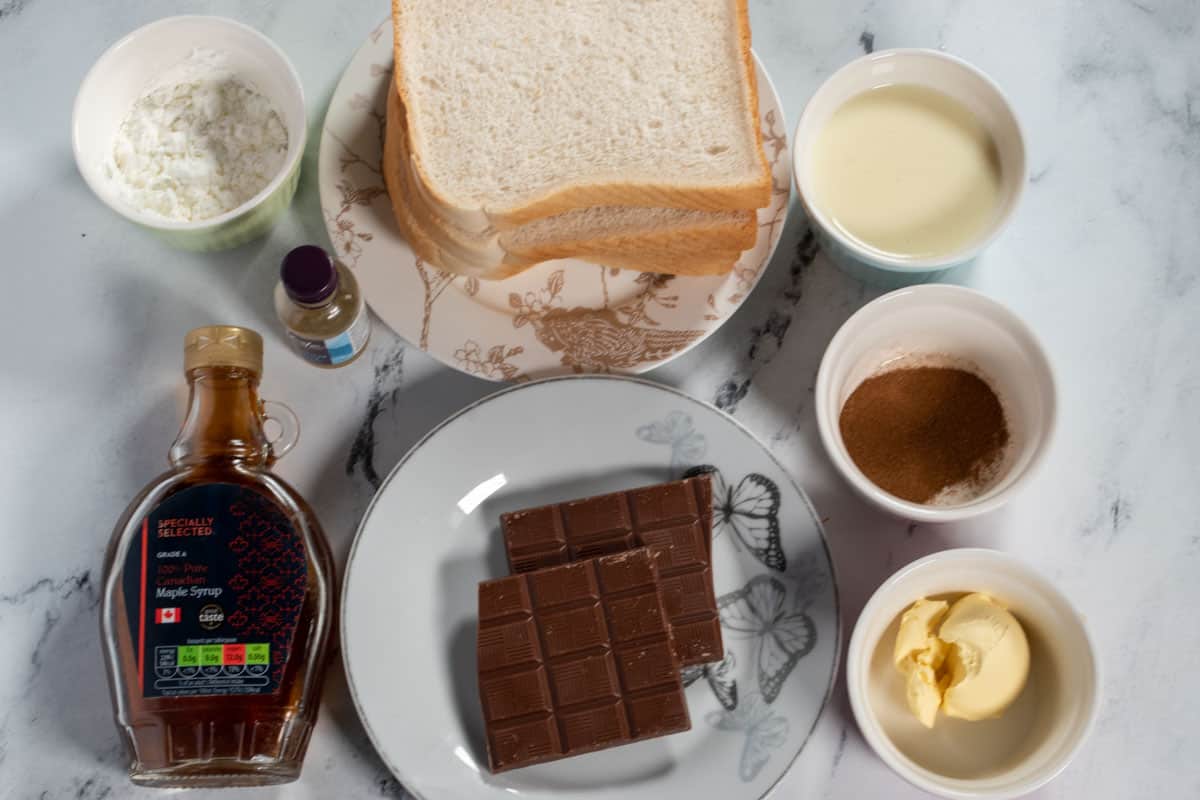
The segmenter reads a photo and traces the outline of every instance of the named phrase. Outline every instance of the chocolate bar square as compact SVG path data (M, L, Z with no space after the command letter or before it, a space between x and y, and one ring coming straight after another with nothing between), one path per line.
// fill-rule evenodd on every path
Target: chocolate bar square
M503 514L501 522L509 564L514 574L644 546L654 548L660 582L674 644L681 665L688 666L722 659L724 651L712 580L711 556L712 502L710 478L706 474L689 479Z
M690 722L657 576L656 559L647 548L637 549L485 582L479 584L478 669L490 771L498 772L690 729Z

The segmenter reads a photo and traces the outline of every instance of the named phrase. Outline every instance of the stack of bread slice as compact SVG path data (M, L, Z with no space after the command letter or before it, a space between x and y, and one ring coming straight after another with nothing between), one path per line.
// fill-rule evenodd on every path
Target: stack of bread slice
M388 100L383 169L398 227L420 258L448 272L488 279L503 279L548 259L576 258L623 269L689 275L726 273L757 237L756 210L769 204L772 179L762 146L745 0L507 0L503 3L472 0L393 0L395 69Z

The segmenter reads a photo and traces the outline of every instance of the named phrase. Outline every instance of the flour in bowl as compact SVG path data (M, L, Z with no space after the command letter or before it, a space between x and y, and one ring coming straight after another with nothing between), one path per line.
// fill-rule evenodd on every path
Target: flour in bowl
M108 172L118 185L123 201L135 208L174 221L203 221L234 209L256 195L274 179L284 165L288 147L288 132L273 102L229 68L221 52L197 49L184 61L165 71L162 77L135 102L117 132Z

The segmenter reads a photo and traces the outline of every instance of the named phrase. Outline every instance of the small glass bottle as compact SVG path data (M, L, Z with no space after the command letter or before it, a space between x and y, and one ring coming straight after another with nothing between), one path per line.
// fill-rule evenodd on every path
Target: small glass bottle
M276 312L286 331L289 343L303 359L314 365L327 368L338 367L350 363L365 349L370 335L370 317L356 280L351 272L339 262L335 264L326 251L316 245L304 245L294 249L285 256L281 266L280 281L275 288L274 301Z
M117 525L106 555L102 593L101 634L116 721L131 757L130 777L140 785L189 787L253 786L287 782L297 778L316 717L333 624L334 576L329 549L314 513L297 493L268 469L296 443L299 427L288 407L259 400L257 390L262 367L262 338L252 330L229 326L211 326L190 331L185 338L185 371L191 392L186 417L169 453L170 469L150 483L132 502ZM281 435L270 441L263 430L266 419L279 425Z

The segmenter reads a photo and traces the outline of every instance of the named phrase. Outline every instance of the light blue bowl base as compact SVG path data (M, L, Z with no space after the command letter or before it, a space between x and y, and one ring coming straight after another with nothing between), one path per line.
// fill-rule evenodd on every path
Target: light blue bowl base
M902 270L868 261L843 245L811 218L801 204L798 210L815 235L821 249L838 268L856 279L883 289L894 289L927 283L944 281L949 276L974 263L976 259L972 259L949 266L932 270L906 269Z

